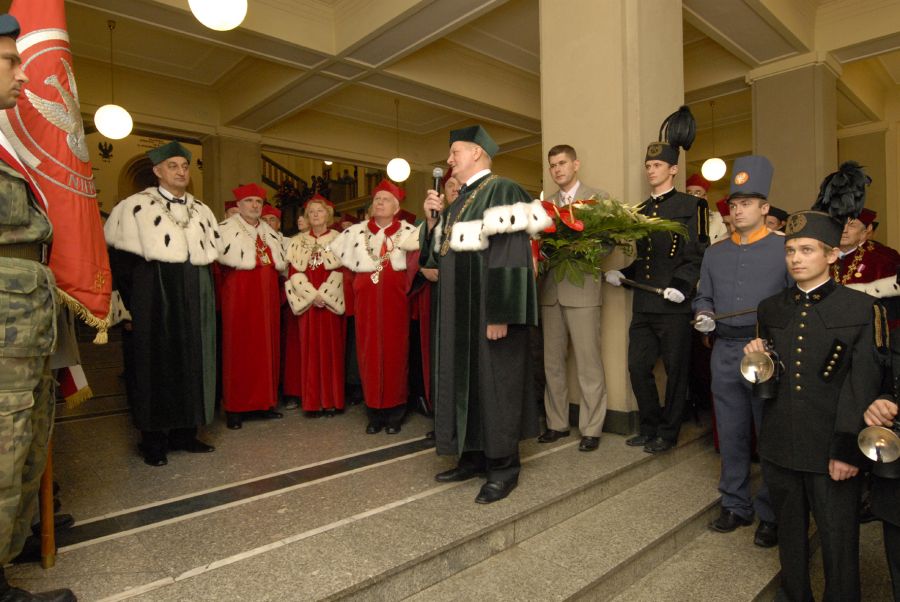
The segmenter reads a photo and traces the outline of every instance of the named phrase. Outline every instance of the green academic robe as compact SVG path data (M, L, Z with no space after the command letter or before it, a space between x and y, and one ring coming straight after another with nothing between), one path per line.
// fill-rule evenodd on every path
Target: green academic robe
M538 305L530 238L552 223L538 201L532 202L527 192L510 180L488 174L464 190L453 204L442 212L438 225L430 232L423 226L420 237L420 265L439 268L439 278L435 288L434 337L434 394L436 445L439 454L460 454L465 451L483 451L488 458L502 458L517 454L519 440L536 436L538 432L538 400L534 399L529 338L531 329L538 324ZM503 339L491 341L486 338L487 324L508 324L508 335Z

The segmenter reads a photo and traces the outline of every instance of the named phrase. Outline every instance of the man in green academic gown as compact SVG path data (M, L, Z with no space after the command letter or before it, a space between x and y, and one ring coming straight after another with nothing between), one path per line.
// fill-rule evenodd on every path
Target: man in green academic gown
M491 173L491 160L499 147L480 125L451 131L448 162L456 179L463 183L458 198L444 210L438 192L431 189L423 205L427 221L420 232L421 266L439 269L433 348L435 353L434 396L437 453L460 457L456 467L435 476L439 482L462 481L486 472L487 480L474 501L486 504L505 498L517 485L520 468L518 441L538 435L537 399L533 399L529 330L538 324L538 307L530 238L551 223L544 209L515 183Z

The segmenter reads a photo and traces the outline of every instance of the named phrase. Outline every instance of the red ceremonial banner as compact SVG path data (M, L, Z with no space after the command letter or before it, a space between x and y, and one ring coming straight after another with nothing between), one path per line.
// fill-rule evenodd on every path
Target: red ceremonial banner
M49 264L64 300L83 321L100 330L98 342L105 338L111 291L110 269L74 74L63 0L13 0L10 11L20 22L21 32L17 45L29 81L15 108L0 112L0 127L28 169L45 203L54 232Z

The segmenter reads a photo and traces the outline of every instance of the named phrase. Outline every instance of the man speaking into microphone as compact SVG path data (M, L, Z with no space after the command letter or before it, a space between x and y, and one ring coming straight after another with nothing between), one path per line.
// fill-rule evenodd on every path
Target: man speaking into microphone
M529 339L530 329L538 323L538 304L529 237L549 226L550 220L538 201L532 202L527 192L514 182L491 173L491 162L499 147L480 125L451 131L448 164L462 185L458 198L443 210L438 189L430 190L423 205L426 222L420 235L420 266L439 269L435 323L434 391L436 448L439 455L458 455L457 466L435 476L438 482L462 481L486 473L487 480L476 497L476 503L488 504L503 499L516 487L520 470L518 441L538 435L537 401L529 394L533 390Z

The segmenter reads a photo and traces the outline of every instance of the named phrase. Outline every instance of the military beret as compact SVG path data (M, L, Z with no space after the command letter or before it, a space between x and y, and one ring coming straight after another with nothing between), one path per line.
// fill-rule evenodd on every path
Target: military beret
M20 25L15 16L5 13L0 15L0 36L7 37L18 38L21 30Z

